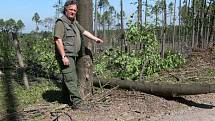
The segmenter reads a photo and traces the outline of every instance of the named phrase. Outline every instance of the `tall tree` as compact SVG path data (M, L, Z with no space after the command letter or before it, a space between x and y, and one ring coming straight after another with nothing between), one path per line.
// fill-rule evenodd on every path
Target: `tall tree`
M205 20L206 16L205 12L206 10L206 0L202 0L202 1L201 5L202 3L201 11L201 23L200 34L200 38L201 46L200 44L201 48L204 48L205 41L203 40L205 40L204 36L205 26L205 22L206 18Z
M44 27L49 31L50 31L54 28L52 28L54 24L54 19L52 17L48 17L43 20L41 21L43 22L41 22Z
M142 0L138 0L138 17L137 15L139 26L142 26Z
M123 0L120 0L120 13L121 23L120 21L121 27L120 25L121 33L121 39L120 37L121 41L121 52L123 50L124 38L124 27L123 14Z
M101 19L103 19L102 15L103 16L105 10L106 12L107 7L108 9L109 4L108 0L99 0L98 7L100 8L100 12L99 23L102 25L103 29L103 33L105 31L104 28L105 24L104 26L104 21ZM103 13L102 11L103 9Z
M209 47L212 47L213 43L214 33L215 23L214 25L215 21L215 2L211 2L209 5L210 9L209 7L210 10L209 15L209 22L208 27L209 25L208 37L208 41Z
M6 33L13 32L17 32L17 28L16 25L17 25L15 20L13 19L8 19L10 20L6 20L4 24L4 29Z
M98 28L97 30L98 24L98 2L99 1L95 0L95 1L94 5L95 4L94 8L95 8L94 12L95 16L94 23L94 32L95 36L98 36L98 30L97 32ZM93 48L94 52L95 54L97 50L97 46L95 43L93 46L94 50Z
M164 17L163 20L163 35L161 49L161 58L164 58L165 46L166 39L167 33L167 15L166 4L166 0L162 0L162 3L163 7L162 5Z
M147 21L148 11L148 0L145 0L145 19L144 23L145 21L145 27L147 25Z
M18 20L17 23L18 31L19 29L21 34L22 32L22 30L25 26L23 22L21 21L23 20Z
M192 39L191 48L194 48L195 46L195 1L193 0L192 3Z
M91 60L89 55L86 55L79 59L78 64L78 74L80 85L80 93L83 98L84 99L85 99L87 95L92 94L92 60ZM77 17L78 20L83 27L89 31L92 32L93 28L93 5L92 0L78 0L79 7L79 11ZM88 41L89 42L84 41L86 42L85 45L91 52L92 48L92 44ZM83 38L86 39L88 38Z
M172 0L174 1L173 6L174 4L174 8L173 12L174 10L173 15L173 32L172 43L172 47L174 50L175 46L175 41L176 27L175 23L176 21L176 0Z
M172 17L174 13L174 3L171 1L168 6L169 15L169 19L170 21L169 22L171 26L172 24Z
M181 47L182 46L181 39L181 0L179 0L179 15L178 26L179 24L178 31L179 31L178 34L179 38L178 36L178 47Z
M28 77L26 71L25 72L26 69L25 68L24 59L21 53L20 43L18 37L17 38L17 33L11 33L11 35L10 35L14 43L15 48L16 50L16 54L19 65L22 70L21 73L22 71L22 76L25 87L28 89L30 88L29 85Z
M154 5L152 9L152 13L156 14L155 15L155 27L157 27L159 23L159 15L161 11L160 2L161 1L157 0Z
M39 30L39 26L38 26L40 21L40 17L38 13L36 12L32 18L32 22L33 20L36 24L36 28L35 31L38 32Z

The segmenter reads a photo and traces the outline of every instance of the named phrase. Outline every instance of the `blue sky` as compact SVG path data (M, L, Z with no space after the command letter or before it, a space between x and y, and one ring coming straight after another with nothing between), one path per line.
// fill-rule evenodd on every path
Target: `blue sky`
M26 27L24 28L24 32L29 32L34 29L35 29L35 24L36 23L32 22L32 18L35 12L37 12L40 16L41 20L42 19L49 17L54 17L55 13L55 10L53 6L59 0L2 0L0 6L0 19L8 20L8 19L12 18L16 20L17 20L21 19L24 23ZM132 7L130 4L131 1L136 1L134 0L124 0L124 8L127 16L135 11L136 7ZM119 10L120 8L120 0L109 0L110 4L114 6L116 10ZM65 1L67 0L62 0Z

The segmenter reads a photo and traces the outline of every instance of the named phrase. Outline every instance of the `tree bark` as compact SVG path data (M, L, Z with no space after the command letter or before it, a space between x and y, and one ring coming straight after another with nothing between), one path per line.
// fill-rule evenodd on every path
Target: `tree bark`
M142 0L138 0L138 17L139 29L141 25L142 27Z
M111 79L111 81L102 79L98 80L94 80L94 84L99 86L99 82L100 83L103 85L115 86L119 86L119 88L132 90L141 91L147 93L156 95L161 96L171 96L192 95L199 94L214 93L215 91L215 84L209 84L205 83L205 84L200 83L182 84L176 83L176 84L164 82L160 83L146 82L141 82L129 80L123 80L115 78L116 79Z
M94 15L95 13L94 27L94 33L96 37L98 34L98 28L97 30L98 22L98 11L97 13L98 9L98 2L99 1L95 0L95 11ZM93 47L94 53L98 52L97 51L97 46L95 43Z
M15 46L16 50L17 59L19 63L19 65L22 71L22 75L24 84L27 89L29 89L29 84L27 75L25 71L25 66L22 55L21 54L20 46L19 41L16 34L15 33L11 33L11 35L9 36L11 36Z
M85 55L80 59L78 61L77 68L77 72L79 80L80 86L80 93L83 99L85 99L87 96L92 94L92 74L91 76L92 68L92 60L89 55ZM92 33L93 23L93 7L92 0L78 0L78 12L77 19L82 26L87 30ZM87 38L84 38L85 42L84 44L91 52L92 48L92 43L88 41L87 42Z
M162 43L161 48L161 58L164 58L165 48L166 39L167 33L167 15L166 4L166 0L161 1L163 2L163 15L164 13L163 22L163 37L162 42L161 45Z
M176 28L176 24L175 26L176 20L176 0L174 0L174 9L173 22L173 27L174 25L173 30L173 35L172 39L173 37L172 42L172 49L175 50L175 42Z
M179 15L178 26L179 24L178 31L178 45L179 53L182 47L181 38L181 0L179 0Z
M147 24L147 18L148 6L148 0L145 0L145 15L144 19L145 27Z
M121 39L120 37L121 41L121 53L123 51L124 39L124 27L123 14L123 0L120 0L120 15L121 25L120 23L121 26L120 27L121 31L120 29L121 33Z
M195 3L196 2L192 1L192 17L193 15L192 22L192 50L195 46Z
M90 56L86 56L88 55L84 56L78 60L77 64L78 66L78 70L77 68L79 82L80 86L79 84L80 89L79 91L82 98L85 100L87 99L87 97L91 95L93 90L92 89L93 85L92 76L92 62Z

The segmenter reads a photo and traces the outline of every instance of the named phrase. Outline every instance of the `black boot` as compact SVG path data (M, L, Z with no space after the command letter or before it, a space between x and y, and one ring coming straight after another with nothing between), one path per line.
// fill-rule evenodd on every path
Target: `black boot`
M73 99L72 102L72 107L71 105L72 109L76 110L87 111L91 110L92 106L88 103L80 99Z

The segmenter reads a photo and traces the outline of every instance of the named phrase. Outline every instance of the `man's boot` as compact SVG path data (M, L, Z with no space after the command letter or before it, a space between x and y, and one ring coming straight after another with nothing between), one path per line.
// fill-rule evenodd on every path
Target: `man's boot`
M92 106L88 103L80 99L77 99L73 98L72 101L72 109L77 110L87 111L91 110Z

